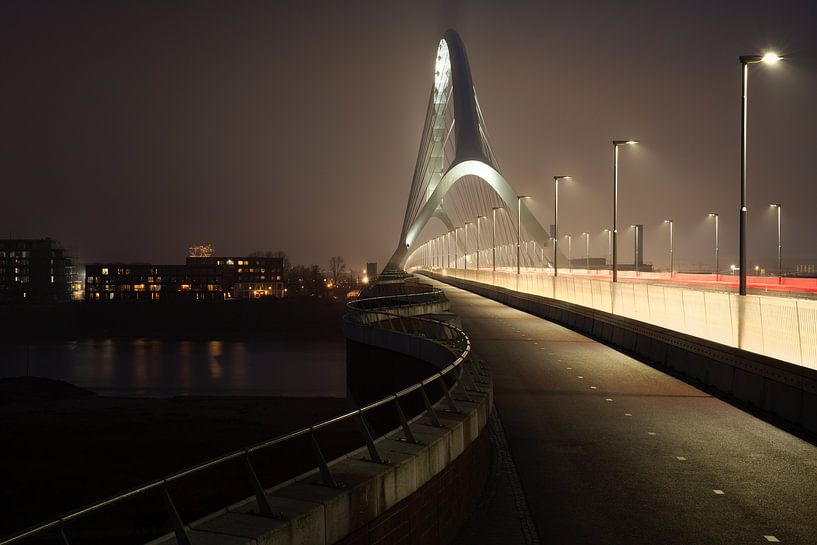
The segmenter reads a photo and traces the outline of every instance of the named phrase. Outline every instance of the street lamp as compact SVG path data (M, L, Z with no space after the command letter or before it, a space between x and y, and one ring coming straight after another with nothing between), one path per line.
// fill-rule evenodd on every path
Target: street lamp
M531 196L521 196L517 195L518 220L517 225L517 264L517 274L521 274L520 256L521 258L521 204L522 200L529 199Z
M586 274L589 273L589 258L590 240L590 236L589 232L583 232L582 235L585 236L586 240L585 256L586 264Z
M472 222L465 222L464 225L465 236L464 247L464 269L467 270L468 247L468 226L472 224Z
M629 226L634 230L634 269L637 277L638 275L638 262L639 264L638 255L638 241L639 225L633 225ZM614 245L615 243L615 235L614 237ZM615 251L615 244L614 249Z
M715 248L714 246L715 254L715 281L718 282L719 272L719 213L708 213L708 217L713 217L715 224ZM732 270L734 274L734 269L732 269Z
M496 270L496 214L497 210L501 210L503 207L492 207L492 269L494 273Z
M669 225L669 246L670 266L669 270L671 279L673 277L674 267L674 258L673 235L673 219L666 219L663 221Z
M477 227L477 258L476 265L478 272L480 269L480 259L481 245L480 224L480 220L487 218L483 215L478 215L476 223Z
M639 141L631 140L613 140L614 154L614 182L613 199L612 254L612 281L617 283L617 232L618 210L618 168L619 146L637 144Z
M740 168L741 178L741 191L739 235L739 295L746 295L747 264L746 245L747 206L746 202L747 190L746 176L747 164L747 106L748 72L749 64L763 63L768 64L776 64L781 58L777 54L769 52L762 56L758 55L747 55L738 57L742 67L741 129L741 164Z
M558 191L559 181L568 181L572 179L571 176L560 175L562 176L554 176L554 198L555 202L554 211L554 232L552 233L553 243L553 259L554 277L558 275L557 258L558 230Z
M778 255L778 275L779 281L782 285L782 249L781 226L781 216L782 204L778 203L769 205L772 207L777 209L777 221Z
M568 262L569 270L572 274L572 237L569 233L564 237L567 239L568 243Z

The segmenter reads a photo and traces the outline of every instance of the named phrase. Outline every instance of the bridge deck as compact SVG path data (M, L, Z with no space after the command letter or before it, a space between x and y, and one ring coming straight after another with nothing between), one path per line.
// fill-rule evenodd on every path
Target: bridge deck
M741 545L779 541L785 543L817 544L817 447L660 371L563 327L468 292L429 280L444 289L472 342L476 352L493 368L495 399L533 520L543 543L668 544L718 543Z

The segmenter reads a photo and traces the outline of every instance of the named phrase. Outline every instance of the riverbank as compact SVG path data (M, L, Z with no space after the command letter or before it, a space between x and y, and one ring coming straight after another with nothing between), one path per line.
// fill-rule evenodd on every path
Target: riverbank
M0 305L0 342L34 342L91 338L153 338L183 340L342 340L341 319L346 310L345 303L312 297L293 298L246 301L207 302L165 302L113 303L81 302L47 305Z
M223 397L128 398L99 396L61 381L29 378L0 379L0 436L6 439L0 453L0 467L6 468L0 504L0 536L188 466L319 421L339 413L347 407L346 400L334 398ZM182 484L175 492L185 519L225 505L225 497L243 498L251 493L241 465L206 473L211 486L195 488L195 494L188 494ZM168 524L160 498L145 498L136 518L126 519L108 512L104 522L124 526L128 535L143 536L162 531ZM313 466L307 444L287 446L287 475L271 456L260 456L253 462L262 481L267 485ZM319 437L328 457L357 448L357 434L348 426L336 426Z

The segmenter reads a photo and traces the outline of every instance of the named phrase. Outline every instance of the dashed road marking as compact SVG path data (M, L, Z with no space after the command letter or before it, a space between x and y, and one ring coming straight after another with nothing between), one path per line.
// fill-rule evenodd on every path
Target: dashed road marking
M582 379L585 377L581 376L577 376L578 379Z
M646 433L651 436L655 436L656 434L656 432L650 431Z
M595 386L590 386L590 389L597 389L597 387Z
M570 367L565 368L568 370L572 370L574 368Z
M613 400L612 398L606 398L605 401L610 402L614 401Z
M717 495L725 495L725 493L723 490L717 489L713 489L713 492Z
M678 456L675 458L679 461L686 461L687 459L686 457L682 456Z
M627 417L631 417L634 416L630 413L625 413L623 414Z
M767 541L768 542L780 542L780 540L779 539L772 535L765 535L763 536Z

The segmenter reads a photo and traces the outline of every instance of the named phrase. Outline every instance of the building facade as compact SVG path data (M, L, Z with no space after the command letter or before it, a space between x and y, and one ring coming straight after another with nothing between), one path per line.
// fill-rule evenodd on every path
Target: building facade
M73 262L64 249L55 241L49 238L43 239L12 239L0 240L0 302L5 303L27 302L34 303L50 303L67 302L71 300L74 276Z
M85 297L87 301L215 301L284 297L283 257L188 257L184 265L127 264L123 263L92 264L86 266Z

